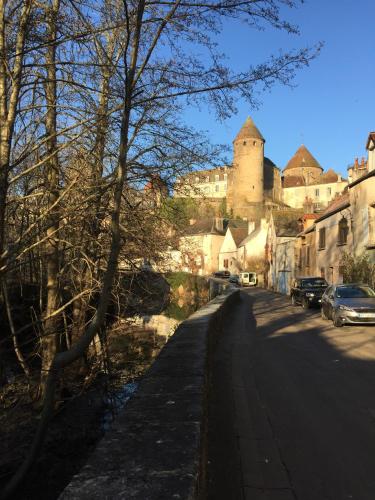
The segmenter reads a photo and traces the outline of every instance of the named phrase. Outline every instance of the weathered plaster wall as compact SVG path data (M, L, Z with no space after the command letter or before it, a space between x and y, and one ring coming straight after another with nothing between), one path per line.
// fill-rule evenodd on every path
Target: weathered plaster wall
M322 207L327 206L331 200L335 198L336 193L341 193L348 184L346 181L341 181L332 183L311 185L307 186L298 186L287 188L283 188L283 201L292 208L302 208L306 198L307 197L313 200L313 203L318 204Z
M366 179L350 188L349 192L351 207L350 206L352 220L353 238L353 244L355 255L360 256L367 250L374 259L374 255L375 239L375 176Z
M350 218L351 214L349 207L340 211L316 223L316 227L315 236L316 240L315 245L317 253L316 262L316 274L325 278L330 283L342 283L342 276L340 272L340 266L342 259L343 252L352 252L353 246L353 234L351 230ZM343 217L347 218L349 226L349 230L346 244L340 246L338 239L338 226L340 221ZM319 230L325 227L325 244L324 248L319 248Z

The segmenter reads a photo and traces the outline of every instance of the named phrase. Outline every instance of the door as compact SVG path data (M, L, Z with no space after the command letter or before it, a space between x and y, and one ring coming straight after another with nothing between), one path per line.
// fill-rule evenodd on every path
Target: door
M285 271L280 271L279 274L279 283L278 288L279 292L284 293L282 294L287 294L288 273Z

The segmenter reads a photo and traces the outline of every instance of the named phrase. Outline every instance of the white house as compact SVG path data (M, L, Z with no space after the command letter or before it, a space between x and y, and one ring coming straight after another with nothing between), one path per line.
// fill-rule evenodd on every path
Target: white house
M237 221L230 221L226 230L225 237L220 249L219 258L219 270L228 270L233 274L239 273L242 269L241 263L238 259L238 247L248 234L248 222L239 220Z

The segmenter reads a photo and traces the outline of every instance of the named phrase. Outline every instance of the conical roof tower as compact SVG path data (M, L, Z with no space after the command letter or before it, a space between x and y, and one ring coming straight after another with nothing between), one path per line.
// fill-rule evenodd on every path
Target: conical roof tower
M292 175L299 175L299 173L296 169L308 168L317 169L321 172L323 169L318 162L310 152L303 144L298 149L294 155L289 161L284 170L285 171L295 170L292 172L286 172Z
M227 207L229 211L235 217L247 218L249 221L264 205L264 146L265 140L251 118L248 117L233 142L233 166L230 180L228 184L227 197Z
M265 140L250 116L248 116L245 122L237 135L234 140L234 142L239 140L242 139L250 138L259 139L265 142Z

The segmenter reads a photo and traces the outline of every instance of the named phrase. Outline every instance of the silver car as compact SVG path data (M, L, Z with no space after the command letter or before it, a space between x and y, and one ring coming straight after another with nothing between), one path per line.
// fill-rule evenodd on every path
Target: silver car
M336 327L341 327L346 324L364 324L375 323L375 293L373 289L367 285L363 284L345 284L341 285L332 285L327 288L322 297L322 303L321 314L323 319L332 319L333 323Z

